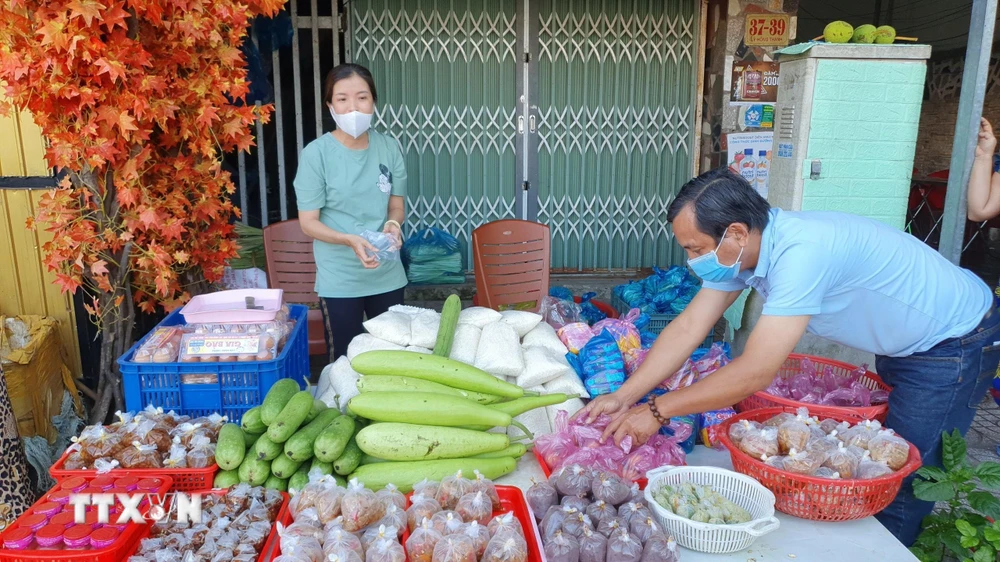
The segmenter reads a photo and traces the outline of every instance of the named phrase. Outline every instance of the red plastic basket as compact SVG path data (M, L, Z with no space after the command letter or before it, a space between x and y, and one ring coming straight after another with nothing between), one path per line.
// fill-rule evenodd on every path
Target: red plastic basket
M816 416L835 417L840 415L854 419L875 419L884 423L888 412L888 403L883 403L865 407L841 407L810 404L769 394L764 391L759 391L737 404L735 408L739 413L759 409L777 407L806 407ZM820 369L831 366L835 375L846 377L858 367L850 364L816 356L796 354L790 354L776 376L788 378L801 373L801 361L807 358ZM867 370L860 380L868 389L890 391L891 387L885 384L878 375Z
M728 436L729 426L742 420L763 422L782 412L794 412L796 408L783 407L754 410L737 415L723 423L718 434L719 440L730 452L734 470L757 480L776 496L775 508L787 514L806 519L831 522L861 519L879 513L894 500L901 487L903 480L921 466L921 458L918 450L912 443L906 464L893 474L878 478L864 480L860 479L834 480L801 475L777 469L749 456L738 448ZM829 414L820 417L849 422L857 421L854 417Z
M550 468L541 454L535 447L533 452L543 473L547 479L550 477L552 472ZM640 479L633 481L638 484L641 490L645 489L648 483L647 478L640 478Z
M290 499L288 493L282 492L284 500L280 509L272 525L271 530L258 557L257 562L266 562L270 560L270 554L272 549L278 544L277 523L287 526L292 522L291 515L288 508ZM146 537L150 531L147 527L140 535L133 545L131 549L125 552L125 556L117 560L127 560L127 558L138 551L141 539ZM228 489L204 489L194 491L206 494L214 494L218 495L225 494Z
M497 485L496 489L501 503L501 510L493 513L494 516L509 512L513 513L520 523L525 533L528 552L527 562L544 562L540 545L539 534L535 520L531 513L523 494L520 489L510 486ZM276 532L272 532L264 548L265 553L270 552L270 558L261 558L258 562L269 562L281 555L280 546ZM282 522L283 525L291 524L292 520L290 511ZM401 541L405 546L405 542L409 535L408 529L404 533ZM409 507L410 498L411 494L407 494L407 506Z
M140 539L148 534L148 526L129 522L121 533L115 543L108 547L100 549L74 550L10 550L0 548L0 561L7 562L122 562L138 547ZM0 534L0 547L8 534L18 527L20 520L31 513L30 509ZM171 478L167 475L157 475L162 481L162 486L157 490L158 494L166 493L172 486ZM151 477L146 474L141 475L135 471L118 471L114 476L133 476L141 478ZM49 495L58 489L58 485L44 495L35 505L46 502ZM91 480L94 476L88 476L87 481Z
M212 488L215 475L218 469L217 463L211 466L204 468L163 469L113 469L105 475L118 476L127 472L140 478L161 477L166 476L171 478L173 483L170 492L182 491L186 492L206 490ZM65 461L71 451L67 449L60 458L49 469L50 474L58 482L72 477L79 476L90 478L97 476L97 470L68 470L63 468Z

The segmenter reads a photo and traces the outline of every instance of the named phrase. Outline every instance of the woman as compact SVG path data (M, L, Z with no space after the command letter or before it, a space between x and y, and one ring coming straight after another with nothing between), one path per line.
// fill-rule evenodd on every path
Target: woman
M407 281L401 260L380 262L375 257L376 248L360 235L365 231L384 232L392 237L397 247L401 246L401 226L405 217L406 170L399 144L393 138L369 129L377 99L377 91L370 71L361 65L343 64L333 69L326 77L323 98L336 124L336 129L308 144L301 153L294 185L302 231L314 240L314 255L317 266L316 290L324 307L332 361L344 355L351 340L363 331L362 322L365 316L372 318L403 302L403 292Z
M35 498L29 478L28 464L23 444L19 436L18 429L2 366L0 366L0 532L8 527L31 506Z

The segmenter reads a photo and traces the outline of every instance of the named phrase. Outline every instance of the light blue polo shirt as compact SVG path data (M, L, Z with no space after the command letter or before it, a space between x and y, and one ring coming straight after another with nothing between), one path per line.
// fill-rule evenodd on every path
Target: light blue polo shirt
M852 214L829 212L793 212L771 209L769 223L763 232L759 259L755 269L742 271L737 280L724 283L703 283L704 287L725 291L735 291L753 287L766 299L762 314L773 316L809 315L808 332L857 349L880 355L900 357L927 350L944 340L967 334L979 324L994 300L991 289L972 272L954 265L915 237L877 221Z

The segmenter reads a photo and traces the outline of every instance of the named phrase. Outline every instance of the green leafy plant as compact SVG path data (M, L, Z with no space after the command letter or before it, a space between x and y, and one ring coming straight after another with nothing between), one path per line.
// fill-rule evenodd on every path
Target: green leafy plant
M966 442L956 429L951 434L944 432L942 438L942 457L944 468L926 466L917 471L919 478L913 482L914 495L921 500L947 503L947 508L931 514L923 520L921 533L910 550L922 562L940 562L949 552L963 562L995 562L1000 550L1000 519L1000 500L986 490L1000 490L1000 462L983 462L972 468L968 463Z

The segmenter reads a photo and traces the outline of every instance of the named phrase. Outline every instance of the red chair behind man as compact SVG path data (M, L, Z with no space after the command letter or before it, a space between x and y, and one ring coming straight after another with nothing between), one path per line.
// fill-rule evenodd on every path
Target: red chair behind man
M488 223L477 228L472 232L472 239L477 303L481 306L500 310L514 307L537 311L543 298L548 294L550 269L550 230L547 225L515 219L507 219Z

